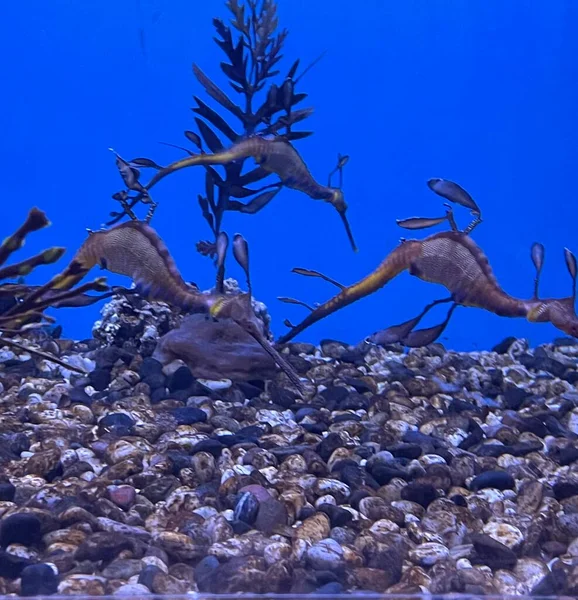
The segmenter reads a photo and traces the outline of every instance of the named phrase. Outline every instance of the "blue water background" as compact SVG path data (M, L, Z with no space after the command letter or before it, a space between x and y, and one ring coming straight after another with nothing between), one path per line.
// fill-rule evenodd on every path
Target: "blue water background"
M395 218L443 214L442 200L427 189L426 179L439 176L461 183L483 207L484 222L474 233L505 290L523 298L532 294L533 271L529 256L530 244L537 239L547 246L541 293L553 296L569 295L570 281L563 262L564 245L578 252L577 221L578 4L573 0L545 2L522 0L321 1L279 0L279 22L289 30L282 73L299 57L303 66L327 49L326 57L299 83L298 90L307 92L315 113L301 125L316 134L296 144L315 176L324 183L340 152L351 155L343 176L352 227L361 251L353 255L334 209L295 191L284 190L259 215L226 214L224 230L241 233L249 240L255 293L270 309L275 334L284 332L283 318L297 322L306 313L301 307L281 304L276 296L293 296L312 303L327 300L335 291L329 284L289 273L294 265L320 270L348 285L372 271L405 233L395 225ZM146 156L166 164L183 154L157 142L186 143L182 131L194 128L192 95L197 94L214 106L192 74L193 60L220 85L226 85L218 64L224 56L213 41L212 16L229 17L223 1L139 0L116 2L109 0L3 2L0 11L0 51L2 58L2 93L0 97L1 236L18 226L33 204L47 211L53 226L29 238L25 248L29 254L56 243L69 248L60 268L84 239L86 227L98 228L118 206L109 196L122 187L109 146L128 158ZM159 207L152 224L165 240L185 278L207 288L215 281L212 261L195 253L194 242L211 237L195 198L203 190L204 170L190 170L169 177L154 189ZM445 294L444 290L404 274L385 288L313 326L298 338L307 342L333 337L354 343L375 330L412 317L426 303ZM525 336L535 345L560 334L550 325L530 325L522 319L503 319L478 309L457 309L443 342L454 349L489 348L506 335ZM68 337L87 338L101 306L55 311ZM41 268L28 279L39 284L58 269L54 266ZM242 279L241 271L230 257L228 275ZM464 225L470 214L457 208L457 219ZM108 274L110 283L128 284L123 277ZM443 306L425 324L443 319ZM144 53L139 31L144 31Z

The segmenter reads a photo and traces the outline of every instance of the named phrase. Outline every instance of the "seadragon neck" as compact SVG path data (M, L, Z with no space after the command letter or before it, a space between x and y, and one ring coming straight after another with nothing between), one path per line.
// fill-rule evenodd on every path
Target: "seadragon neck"
M403 243L392 251L373 272L356 283L345 288L338 294L311 312L306 318L278 340L279 343L286 343L307 328L332 313L380 289L400 273L410 268L414 260L419 256L421 249L421 242L412 240Z

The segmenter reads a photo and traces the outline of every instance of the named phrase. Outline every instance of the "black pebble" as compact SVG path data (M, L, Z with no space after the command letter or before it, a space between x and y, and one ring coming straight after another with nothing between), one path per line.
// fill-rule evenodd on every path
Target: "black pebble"
M321 458L325 461L327 461L333 452L338 448L343 446L343 442L339 434L332 432L327 435L318 445L317 452Z
M253 529L253 526L243 521L239 520L234 520L230 523L234 533L237 535L241 535Z
M415 482L411 482L401 490L401 498L418 504L426 508L427 508L432 501L436 499L437 496L436 489L433 485L427 483Z
M167 393L165 388L163 387L157 387L159 388L152 390L150 398L151 398L151 402L152 404L156 404L167 398Z
M103 432L108 432L119 437L130 435L135 424L135 422L131 417L124 413L109 413L98 422L98 429Z
M89 373L88 377L90 385L97 391L101 391L105 390L110 383L111 379L111 374L110 370L98 368L93 371Z
M338 582L334 581L325 584L317 588L314 593L319 594L326 594L330 595L337 594L342 594L344 590L342 585Z
M273 403L283 408L288 409L294 404L297 397L295 392L275 385L271 391L271 399Z
M202 410L194 407L187 406L183 407L177 407L170 410L170 412L179 425L190 425L195 423L204 422L207 420L207 414Z
M193 455L199 452L207 452L217 458L220 456L222 451L225 446L220 440L214 439L206 439L199 442L192 448L191 453ZM228 436L219 436L222 437L230 437Z
M111 369L119 359L128 365L132 359L132 354L126 350L116 346L107 346L96 351L94 360L97 368L107 369Z
M39 542L41 538L41 523L39 519L36 515L27 513L17 513L9 516L2 520L0 524L0 546L3 548L13 543L19 543L27 546Z
M297 516L299 521L300 520L302 521L312 516L316 513L316 509L314 507L310 506L305 506L300 509L300 510Z
M368 491L363 489L359 489L352 492L348 500L349 504L356 510L359 510L359 504L362 499L372 496Z
M329 386L319 394L325 401L329 408L331 405L335 405L344 401L350 393L348 389L344 387L340 386Z
M182 390L187 390L193 384L194 380L193 374L190 369L186 366L180 366L168 379L167 386L171 392Z
M457 494L453 496L450 499L454 504L458 506L465 507L467 506L467 503L466 499L461 495Z
M217 558L213 556L205 556L196 566L194 570L194 578L199 590L201 593L210 591L210 587L211 580L220 564Z
M339 527L343 527L352 520L353 516L351 512L341 507L330 504L321 504L318 508L319 511L324 513L330 518L331 528Z
M237 499L234 510L234 518L250 525L254 523L259 509L259 502L255 496L255 495L249 492L242 492Z
M408 479L408 474L393 464L384 464L378 462L372 465L370 473L375 480L381 485L387 485L393 478L400 478L406 480Z
M143 382L149 385L150 389L154 391L158 389L165 389L166 377L161 371L160 373L153 373L142 379Z
M8 579L16 579L20 576L24 568L25 568L33 563L30 559L20 557L10 554L3 550L0 550L0 577Z
M301 425L306 432L310 433L319 435L328 430L328 426L324 423L305 423Z
M558 456L559 465L564 466L568 465L578 460L578 448L573 446L569 446L560 450Z
M12 483L8 482L0 483L0 501L7 501L12 502L14 499L16 488Z
M21 596L51 595L57 592L59 581L58 577L52 568L48 565L43 563L31 565L24 568L21 574Z
M152 375L157 374L162 374L163 365L158 361L150 357L148 357L143 360L139 369L139 374L142 380Z
M578 495L578 480L563 480L556 482L553 486L553 490L555 497L558 501L563 500L570 497Z
M506 354L514 342L516 342L516 337L512 336L509 336L497 344L491 350L499 354Z
M157 565L147 564L141 571L139 575L137 583L146 586L151 592L155 576L163 572Z
M470 537L477 555L472 561L475 565L481 563L488 566L493 569L512 569L516 564L517 558L514 552L508 547L487 535L476 533Z
M476 491L487 488L493 488L501 490L514 489L515 485L515 482L512 476L508 473L504 471L499 471L488 471L477 476L470 482L470 489Z
M420 457L422 453L422 449L420 445L416 444L400 442L398 443L384 448L391 453L395 457L399 457L412 459L416 459Z
M93 398L87 394L83 387L74 387L69 393L69 398L72 403L77 403L82 404L87 406L91 406Z
M504 391L504 401L506 408L513 410L517 410L521 407L523 403L529 395L531 394L524 389L513 385L508 385Z

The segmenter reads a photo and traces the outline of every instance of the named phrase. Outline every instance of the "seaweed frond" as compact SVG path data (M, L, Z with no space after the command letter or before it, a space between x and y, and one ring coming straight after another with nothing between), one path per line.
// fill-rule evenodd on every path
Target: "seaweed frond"
M294 108L307 97L306 93L295 91L298 82L311 65L296 77L300 61L296 59L285 75L274 81L281 73L279 67L288 30L279 28L276 2L272 0L247 0L245 4L237 0L227 0L226 6L231 15L229 24L218 18L212 19L216 35L213 39L226 56L220 67L235 95L231 96L217 85L195 62L192 67L194 75L209 98L215 103L213 108L198 95L193 95L195 105L191 108L198 133L187 129L184 134L188 142L192 143L195 151L173 144L166 144L179 148L190 155L199 152L217 153L251 135L280 135L289 141L299 140L311 135L312 131L297 131L292 127L311 116L313 108ZM255 188L247 187L263 181L271 174L258 165L242 174L245 159L223 165L224 175L220 175L215 168L206 165L205 190L197 198L202 214L213 234L215 240L198 242L196 250L205 255L216 256L215 243L220 231L224 212L232 210L248 213L256 212L277 194L281 186L276 183ZM139 195L130 198L127 192L117 192L113 197L121 203L122 211L111 213L113 219L106 224L111 225L121 220L125 215L136 219L132 210L139 201L150 202L150 196ZM134 169L127 174L135 174L134 167L159 169L158 165L149 159L135 159L128 162ZM218 109L227 111L226 118L219 114Z
M59 276L55 276L46 284L39 286L30 286L19 281L14 283L5 280L20 279L39 266L52 264L59 260L66 250L61 247L52 247L20 262L8 265L5 264L12 254L24 246L26 237L31 233L51 225L44 212L35 207L30 210L24 223L11 235L4 240L0 246L0 322L0 346L7 345L19 348L72 370L84 373L84 371L69 365L51 354L38 351L14 339L17 335L22 337L30 330L41 327L43 323L50 323L54 320L43 312L49 307L74 306L85 306L112 294L109 292L100 296L90 296L85 293L91 291L108 292L108 287L103 277L64 292L52 289Z

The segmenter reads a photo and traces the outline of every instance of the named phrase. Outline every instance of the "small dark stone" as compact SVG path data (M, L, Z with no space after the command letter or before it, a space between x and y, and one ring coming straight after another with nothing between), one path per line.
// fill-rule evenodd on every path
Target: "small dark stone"
M568 447L560 449L558 456L558 461L561 466L569 465L578 460L578 448L574 446L568 446Z
M110 370L98 368L89 373L88 378L91 386L98 391L102 391L106 389L110 383L111 379L111 374Z
M470 484L470 489L474 491L487 488L495 488L500 490L513 489L515 488L515 482L512 476L508 473L504 471L487 471L475 477Z
M36 515L29 513L16 513L7 517L0 522L0 546L3 548L13 543L18 543L27 546L40 542L41 537L41 521Z
M342 527L346 525L352 520L353 516L351 512L341 507L330 504L321 504L318 508L319 512L323 512L329 517L331 524L331 528L338 527Z
M295 392L289 389L283 388L276 385L271 388L271 399L273 403L286 409L291 407L295 402L297 396Z
M547 433L546 427L542 421L536 417L521 417L513 411L506 411L503 416L503 420L502 421L504 425L517 428L521 432L530 432L539 437L544 437Z
M335 595L344 593L344 589L342 584L336 581L334 581L325 584L317 588L314 593L317 594L322 594Z
M408 474L395 464L385 464L377 461L373 466L372 464L370 474L381 486L388 484L393 478L400 478L406 480L408 479Z
M59 579L52 567L47 564L41 563L25 567L22 571L21 576L21 596L51 595L56 593L58 588Z
M355 388L355 389L358 394L350 394L349 397L354 399L358 402L363 403L363 408L367 408L369 401L368 397L362 396L363 393L369 392L373 393L374 390L365 380L352 377L343 377L343 381L348 385L350 385Z
M517 561L517 557L513 551L503 544L485 534L475 533L470 537L477 555L472 561L475 564L484 564L493 569L509 569L514 567Z
M319 409L309 406L299 408L295 412L295 421L299 423L306 417L311 417L320 418L322 417L322 413Z
M88 560L95 561L115 559L121 551L130 548L133 544L130 538L124 534L109 532L96 532L87 537L77 548L75 554L76 561Z
M238 437L246 442L250 442L255 443L263 436L265 432L263 428L257 425L252 425L240 428L236 433Z
M99 348L95 353L94 358L97 368L110 370L120 359L127 365L131 362L133 355L132 353L118 346L105 346L107 347Z
M71 402L76 403L82 404L90 407L93 401L93 398L87 394L83 387L73 387L68 394Z
M221 455L222 450L226 447L220 440L220 438L231 437L237 437L235 436L219 436L219 439L211 438L203 440L197 443L191 450L191 454L195 454L199 452L207 452L217 458Z
M271 498L271 499L259 503L259 508L255 522L255 528L267 535L271 535L276 527L280 525L286 525L288 516L286 507L283 503L275 499Z
M498 444L482 444L472 450L477 456L482 457L492 457L496 458L505 454L510 454L510 446Z
M234 512L234 518L250 525L255 522L259 508L259 502L255 495L249 492L242 492L239 496L235 505Z
M196 566L194 572L194 577L200 592L205 593L211 591L211 587L210 584L213 577L220 564L217 558L213 556L205 556Z
M154 374L162 374L163 366L159 361L150 357L146 357L142 362L139 369L139 374L142 380Z
M325 423L305 423L301 425L306 432L316 434L321 434L326 431L327 431L328 427Z
M321 458L325 461L327 461L333 452L338 448L343 447L343 442L339 434L331 432L319 443L319 446L317 448L317 452ZM345 389L344 387L339 389Z
M230 523L234 533L237 535L241 535L251 530L253 527L244 521L238 520L234 520Z
M463 495L456 494L450 498L451 501L458 506L465 507L467 507L467 502Z
M333 419L333 423L337 423L349 421L359 422L361 421L361 417L360 416L353 413L344 413L342 414L336 415Z
M200 409L189 406L177 407L169 410L170 414L177 420L178 425L189 425L200 422L206 422L207 418L206 412Z
M556 482L553 486L553 491L556 499L560 501L570 497L578 495L578 480L571 480L567 479Z
M248 382L240 381L236 382L236 386L241 390L245 398L252 399L260 395L264 391L263 382L256 381Z
M103 433L110 433L116 436L121 437L131 435L135 422L131 417L124 413L110 413L98 421L98 428Z
M511 445L510 448L509 453L514 456L524 456L532 452L535 452L543 450L543 445L540 441L536 440L536 441L521 442Z
M425 508L427 508L431 502L437 498L436 488L432 485L428 483L417 482L410 483L401 490L401 498L419 504Z
M153 390L151 393L150 397L152 405L153 404L157 404L163 400L167 398L167 392L165 388L163 387L157 387L159 388Z
M194 380L193 374L190 369L186 366L180 366L168 379L167 386L170 392L174 392L180 390L187 390L193 384Z
M492 351L501 354L506 354L512 345L513 343L517 341L516 337L512 336L508 336L492 348Z
M321 392L320 395L325 401L327 404L327 408L330 410L345 400L350 393L348 389L344 387L340 386L335 386L331 385Z
M508 384L504 390L504 402L507 409L517 410L521 407L523 403L531 394L523 388L516 386L512 384Z
M299 521L303 521L308 518L312 516L316 513L316 509L314 507L310 506L305 506L300 509L300 510L297 516Z
M408 443L400 442L393 445L387 446L385 449L391 453L396 458L400 457L401 458L416 459L420 457L422 453L422 447L418 444L414 444Z
M3 550L0 550L0 577L8 579L15 579L21 576L22 571L27 567L34 563L29 559L10 554Z
M142 381L148 385L151 390L156 390L160 388L165 389L166 381L166 376L161 372L153 373L142 379Z
M338 403L339 410L357 410L361 409L366 410L369 406L369 399L361 394L349 392L349 393L342 401Z
M0 501L6 501L13 502L16 489L12 483L8 482L2 482L0 485Z
M543 348L539 347L535 349L533 356L529 354L524 354L519 357L519 360L526 368L545 371L557 377L562 378L566 371L566 367L560 362L549 356Z
M350 505L356 510L359 510L359 504L361 500L370 496L371 494L367 490L362 489L353 491L348 500Z
M152 564L146 564L140 573L138 579L138 583L146 586L150 590L152 591L152 588L155 577L163 571L157 566Z
M142 495L149 500L154 503L164 500L169 493L179 485L179 480L173 476L163 476L158 479L144 488L141 492Z

